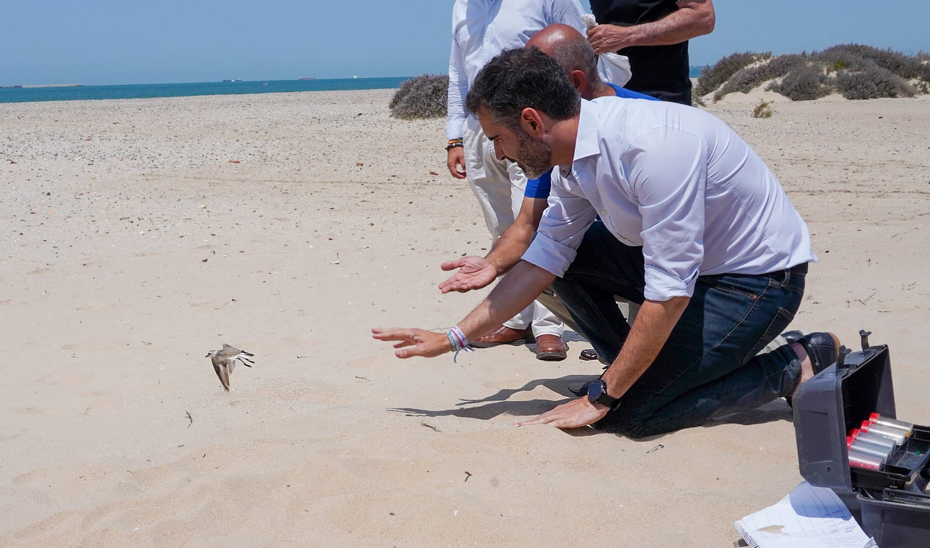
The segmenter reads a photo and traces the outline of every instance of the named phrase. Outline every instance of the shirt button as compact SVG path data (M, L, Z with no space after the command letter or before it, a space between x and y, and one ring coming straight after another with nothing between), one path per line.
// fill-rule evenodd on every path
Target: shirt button
M601 215L606 215L607 213L608 212L604 209L603 208L600 212Z

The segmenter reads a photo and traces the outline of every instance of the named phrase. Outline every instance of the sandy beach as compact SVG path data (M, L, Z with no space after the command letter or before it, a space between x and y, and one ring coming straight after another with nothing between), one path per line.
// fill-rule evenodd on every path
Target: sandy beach
M5 355L0 370L0 546L331 546L414 547L485 546L731 547L739 539L733 521L778 501L800 481L790 408L782 401L702 427L640 441L608 434L515 425L568 398L567 383L600 372L599 364L577 359L587 344L575 336L565 362L542 363L525 347L494 348L452 358L401 360L369 334L373 326L449 327L480 301L484 293L441 295L439 263L464 254L484 254L490 242L468 184L451 178L445 168L443 120L403 122L387 116L392 90L0 104L0 338ZM871 329L873 343L890 345L899 418L930 425L929 373L924 346L930 319L930 96L853 102L832 97L798 104L764 93L730 96L706 109L729 123L769 164L810 227L818 255L794 329L835 331L846 345L858 349L858 330ZM237 368L225 394L205 354L225 342L255 354L256 366ZM772 118L756 119L749 115L761 97L774 98Z

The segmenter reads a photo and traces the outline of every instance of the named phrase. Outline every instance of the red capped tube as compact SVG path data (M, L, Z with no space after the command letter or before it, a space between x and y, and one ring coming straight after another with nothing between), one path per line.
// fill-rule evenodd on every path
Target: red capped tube
M857 468L876 471L881 470L885 460L880 457L863 453L855 450L849 450L848 455L849 466Z
M866 440L855 438L851 436L847 438L847 445L848 449L857 451L882 458L886 462L888 461L895 447L891 446L874 444Z
M906 432L908 436L913 433L914 425L915 424L890 418L883 417L877 413L872 413L869 418L870 423L891 428L902 430Z
M867 420L861 424L860 431L873 434L891 439L899 445L903 445L909 435L909 434L901 430L880 425L871 423Z

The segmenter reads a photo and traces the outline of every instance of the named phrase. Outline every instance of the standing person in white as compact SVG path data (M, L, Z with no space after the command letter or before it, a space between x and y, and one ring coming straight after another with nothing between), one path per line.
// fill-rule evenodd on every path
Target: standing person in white
M452 27L453 35L449 68L448 119L446 129L449 172L457 179L467 179L477 197L493 242L513 223L521 207L527 178L514 161L497 159L493 144L485 137L475 116L465 113L464 100L474 79L487 62L506 49L522 48L533 35L551 24L564 23L584 34L585 30L581 17L583 12L577 0L456 0L453 8ZM534 302L515 317L472 342L475 347L517 343L527 339L531 331L537 342L537 358L544 360L560 360L566 357L567 346L562 341L563 324L551 312L538 302Z

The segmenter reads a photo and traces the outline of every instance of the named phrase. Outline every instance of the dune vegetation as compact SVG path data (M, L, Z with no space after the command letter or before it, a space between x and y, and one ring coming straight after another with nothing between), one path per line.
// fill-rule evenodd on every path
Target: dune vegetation
M912 97L917 94L930 93L930 54L923 52L910 56L892 50L857 44L841 44L816 52L774 56L770 53L735 53L721 59L714 65L705 67L694 89L695 97L711 96L715 102L730 93L739 92L745 93L764 85L766 90L776 92L794 101L813 100L836 92L848 99L869 99L887 97Z

